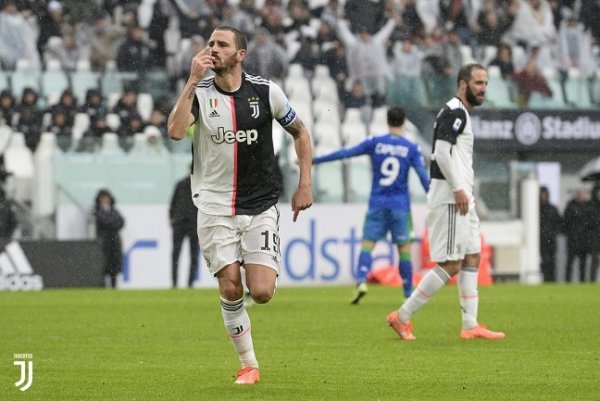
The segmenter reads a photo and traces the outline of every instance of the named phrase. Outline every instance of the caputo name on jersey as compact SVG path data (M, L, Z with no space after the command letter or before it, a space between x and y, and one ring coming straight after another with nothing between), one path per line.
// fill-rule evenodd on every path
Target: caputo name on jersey
M387 154L392 156L407 157L410 148L400 145L395 145L383 143L377 143L375 149L375 153L380 154Z
M227 130L222 127L218 127L217 133L210 136L215 144L219 144L224 143L231 144L237 141L241 143L245 142L249 145L257 141L258 137L258 132L256 129L244 130L232 131L234 130Z

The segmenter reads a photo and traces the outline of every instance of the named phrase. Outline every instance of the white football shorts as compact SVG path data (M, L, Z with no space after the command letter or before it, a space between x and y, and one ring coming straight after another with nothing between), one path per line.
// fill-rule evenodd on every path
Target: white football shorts
M427 216L427 222L429 234L431 260L435 262L455 261L464 259L465 255L480 253L481 249L480 228L479 219L475 210L474 204L469 204L469 211L465 216L458 214L458 209L455 204L442 204L429 209Z
M249 264L259 264L274 269L279 275L281 259L279 229L279 209L275 205L258 215L213 216L198 212L198 237L201 250L211 273L215 275L224 267L237 261Z

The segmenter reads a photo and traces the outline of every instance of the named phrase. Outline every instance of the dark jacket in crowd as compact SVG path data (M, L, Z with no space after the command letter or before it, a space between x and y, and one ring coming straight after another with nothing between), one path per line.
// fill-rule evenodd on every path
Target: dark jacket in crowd
M567 205L563 217L564 227L564 231L567 237L567 242L568 248L576 252L579 251L589 251L590 241L592 233L592 224L590 219L592 211L590 201L580 202L576 199L572 199Z
M591 195L592 193L590 204L590 223L592 235L590 237L590 247L591 251L596 253L600 252L600 185L596 185L592 190Z

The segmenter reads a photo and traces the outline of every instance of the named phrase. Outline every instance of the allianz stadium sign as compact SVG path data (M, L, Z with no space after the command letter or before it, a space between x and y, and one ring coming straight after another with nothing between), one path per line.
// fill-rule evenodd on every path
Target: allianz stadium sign
M567 111L561 111L501 110L477 110L472 116L472 124L476 139L475 146L478 150L486 150L545 151L550 150L575 151L579 150L594 151L600 150L600 111L583 112Z

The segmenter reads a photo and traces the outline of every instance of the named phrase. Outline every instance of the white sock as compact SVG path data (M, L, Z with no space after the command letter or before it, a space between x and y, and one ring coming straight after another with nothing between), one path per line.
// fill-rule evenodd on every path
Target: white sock
M239 357L242 367L251 366L258 368L258 363L254 351L251 333L251 326L249 317L243 305L243 297L235 301L229 301L221 297L221 310L224 323L227 332L230 337Z
M398 311L401 322L405 323L409 321L411 316L418 310L436 293L447 283L450 277L444 269L438 265L437 265L426 273L410 296L403 304Z
M474 328L478 325L477 319L478 311L478 269L475 267L464 267L459 274L457 283L459 292L460 302L462 317L462 325L464 329Z

